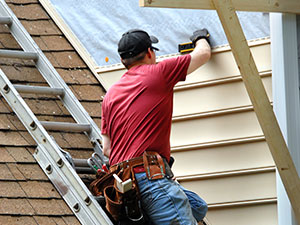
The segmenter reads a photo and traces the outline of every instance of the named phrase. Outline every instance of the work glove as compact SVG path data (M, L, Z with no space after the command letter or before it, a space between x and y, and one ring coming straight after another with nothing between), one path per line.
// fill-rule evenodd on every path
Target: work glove
M203 38L206 39L209 44L210 44L210 43L209 39L210 35L207 29L203 28L205 29L196 30L190 38L190 39L192 42L194 46L196 46L196 42L201 39Z

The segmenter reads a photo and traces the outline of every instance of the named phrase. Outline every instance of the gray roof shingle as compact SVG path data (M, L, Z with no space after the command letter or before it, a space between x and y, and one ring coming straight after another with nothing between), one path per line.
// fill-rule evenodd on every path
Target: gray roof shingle
M0 207L0 224L40 224L44 225L57 224L80 224L77 219L34 159L32 155L37 145L25 128L7 104L4 98L0 95ZM10 7L54 66L88 112L100 127L101 100L100 96L104 95L104 90L84 62L79 56L37 0L6 0ZM40 120L67 122L74 122L74 120L57 97L39 96L32 94L21 94L31 109ZM13 83L46 86L46 82L35 67L33 61L25 60L0 58L0 67ZM91 144L84 134L67 132L50 132L59 145L73 156L77 158L88 158L93 151ZM0 48L13 49L21 49L4 25L0 25Z

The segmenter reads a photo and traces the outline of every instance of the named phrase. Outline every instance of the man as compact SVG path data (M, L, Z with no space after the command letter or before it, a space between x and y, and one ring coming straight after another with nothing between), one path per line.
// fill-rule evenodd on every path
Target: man
M102 107L102 118L103 152L110 160L110 166L142 156L145 151L156 152L169 162L170 158L170 135L173 104L173 89L176 83L185 80L186 76L194 71L209 60L211 52L208 40L209 36L207 29L198 30L192 35L191 39L195 45L194 51L189 54L165 60L157 64L155 53L158 49L151 44L158 43L158 39L144 31L135 29L124 33L118 44L118 50L123 64L128 70L117 83L109 89L104 99ZM164 178L152 180L147 179L144 168L135 170L135 177L137 181L141 197L142 207L152 223L161 225L174 224L194 225L205 216L207 209L206 203L194 193L186 190L172 179Z

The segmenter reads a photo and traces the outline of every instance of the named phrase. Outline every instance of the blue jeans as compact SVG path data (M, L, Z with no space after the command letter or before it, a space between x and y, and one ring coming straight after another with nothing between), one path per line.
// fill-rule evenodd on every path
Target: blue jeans
M141 195L141 201L142 207L152 223L159 225L196 225L197 221L201 221L204 217L207 211L207 204L196 194L183 188L181 185L171 179L166 178L155 180L148 180L145 173L136 173L135 176L138 183L139 188Z

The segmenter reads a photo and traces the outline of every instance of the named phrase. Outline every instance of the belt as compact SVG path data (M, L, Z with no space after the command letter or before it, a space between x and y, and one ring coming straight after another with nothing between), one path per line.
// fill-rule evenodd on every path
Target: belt
M166 167L162 157L156 152L148 151L143 152L143 156L130 159L111 166L110 171L110 172L114 173L113 172L122 170L126 171L130 170L133 174L134 173L146 172L146 174L149 180L156 179L160 179L166 176Z
M143 157L141 156L142 157L131 158L133 159L123 161L117 164L115 164L110 167L110 172L113 172L119 169L124 169L129 167L133 168L134 173L145 172L143 164ZM143 172L142 170L143 168Z
M145 172L145 170L144 166L138 166L133 168L134 173L140 173Z

